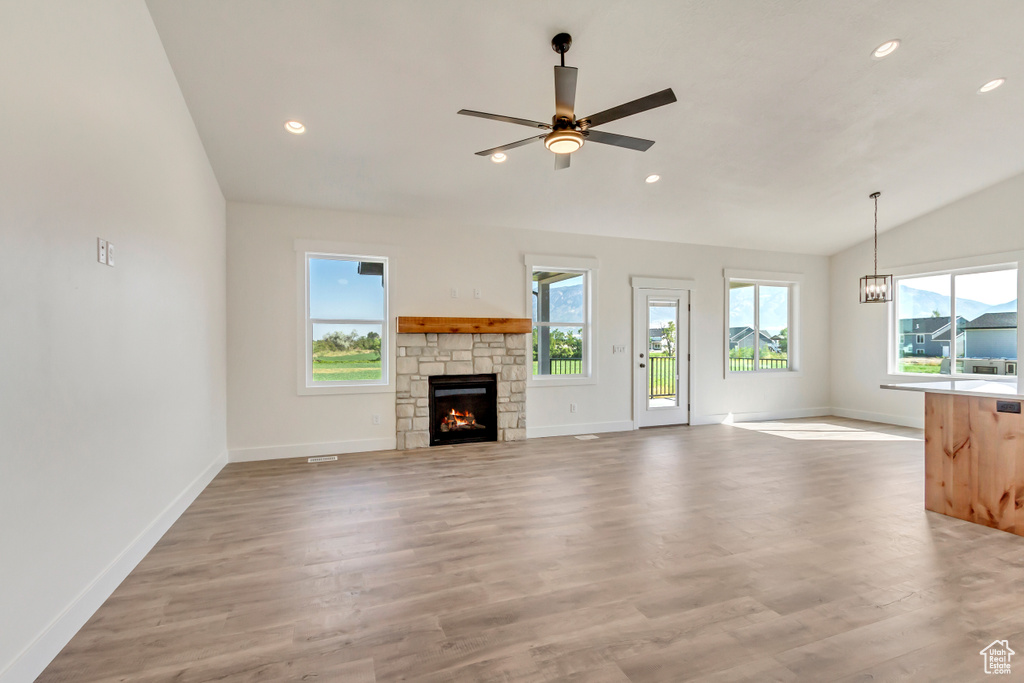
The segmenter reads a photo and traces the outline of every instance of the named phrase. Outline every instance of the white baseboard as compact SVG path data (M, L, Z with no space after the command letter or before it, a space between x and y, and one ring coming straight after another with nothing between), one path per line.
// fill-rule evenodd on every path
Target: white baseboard
M609 422L578 424L557 425L542 427L527 427L527 438L574 435L626 431L633 431L633 421L613 421Z
M229 462L245 462L318 456L384 450L394 450L398 444L395 436L384 438L368 439L334 442L300 444L232 449L228 452Z
M172 525L228 462L226 452L221 452L205 471L198 476L169 504L157 516L91 583L76 596L66 608L46 626L43 630L0 674L0 683L28 683L35 680L72 638L154 546Z
M832 414L842 417L867 421L910 427L920 429L924 429L924 417L905 417L882 413L877 413L836 407L832 409Z

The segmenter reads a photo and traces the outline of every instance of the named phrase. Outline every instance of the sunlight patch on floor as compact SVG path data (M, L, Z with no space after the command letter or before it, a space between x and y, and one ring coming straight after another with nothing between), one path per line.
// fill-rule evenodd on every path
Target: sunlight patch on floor
M866 430L842 425L825 423L775 422L740 422L730 426L775 436L796 440L847 441L920 441L923 439L876 431Z

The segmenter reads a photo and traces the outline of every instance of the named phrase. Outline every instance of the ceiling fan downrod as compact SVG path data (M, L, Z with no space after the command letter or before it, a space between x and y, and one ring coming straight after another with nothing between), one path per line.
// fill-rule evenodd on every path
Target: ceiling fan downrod
M571 35L563 32L556 35L552 40L552 49L561 56L561 66L565 67L565 54L569 49L571 47L572 41Z

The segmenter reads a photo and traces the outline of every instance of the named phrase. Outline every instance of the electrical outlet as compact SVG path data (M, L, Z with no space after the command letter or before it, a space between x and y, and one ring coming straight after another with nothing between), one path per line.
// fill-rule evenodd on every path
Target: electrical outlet
M577 405L574 401L569 404L569 409L570 413L576 413L577 411Z
M459 294L458 289L459 288L453 287L451 289L451 298L458 298Z
M112 242L107 242L107 259L106 261L107 265L112 267L115 266L115 253L114 246Z
M97 245L97 259L99 263L106 264L107 262L107 241L101 238L98 238Z
M372 424L375 425L380 425L381 423L381 416L378 414L374 414L372 417Z
M481 297L481 290L478 286L476 289L475 287L473 292L475 300L476 299L480 299Z

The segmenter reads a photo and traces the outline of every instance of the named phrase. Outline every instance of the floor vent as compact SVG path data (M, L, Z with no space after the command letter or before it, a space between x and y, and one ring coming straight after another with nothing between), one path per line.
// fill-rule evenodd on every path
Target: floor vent
M335 456L322 456L312 457L308 458L307 463L317 463L334 461L338 461L338 456L334 455Z
M586 434L588 435L580 435L573 437L579 440L589 440L598 439L599 437L595 435L591 434Z

